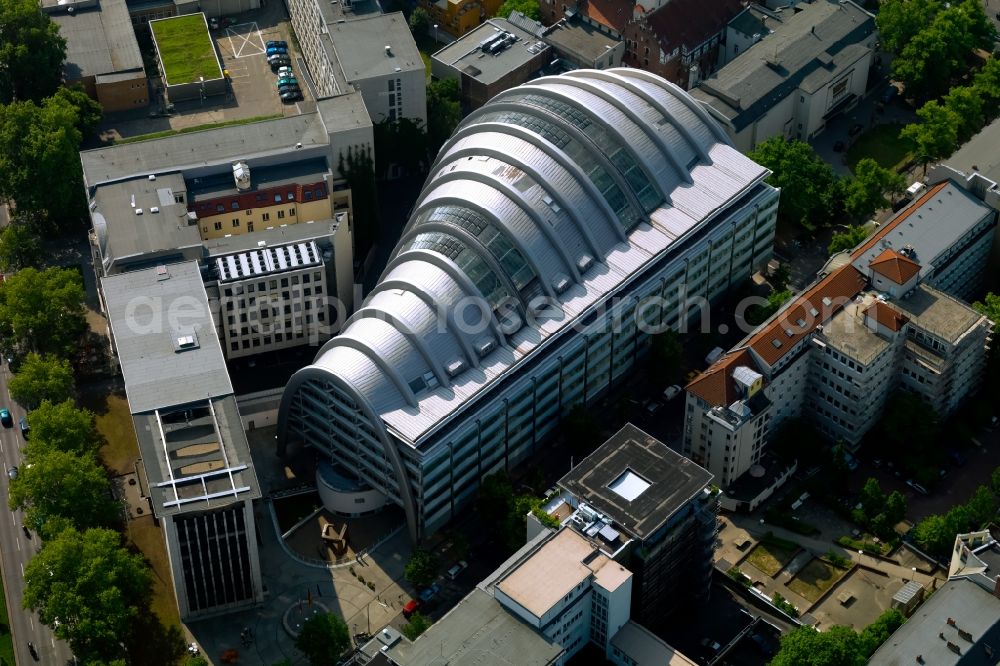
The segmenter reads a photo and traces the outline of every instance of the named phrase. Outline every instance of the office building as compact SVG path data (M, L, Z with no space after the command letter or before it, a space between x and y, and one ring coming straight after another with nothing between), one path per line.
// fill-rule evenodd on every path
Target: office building
M624 43L619 39L611 36L607 29L583 18L575 11L569 11L566 16L549 26L545 26L540 22L529 18L515 9L508 17L509 22L531 34L553 48L557 60L552 63L562 70L583 69L606 69L621 66L624 52Z
M91 245L97 278L186 260L199 262L227 359L305 344L317 345L337 331L353 307L353 248L351 192L338 168L339 160L347 151L371 146L372 126L359 93L321 100L313 113L83 151L81 157L92 219Z
M733 149L723 133L685 92L648 73L630 69L577 72L543 79L505 92L468 117L441 151L384 275L339 335L323 346L314 363L295 374L286 387L279 418L279 453L291 445L310 445L403 508L414 540L434 533L474 498L480 478L495 471L513 468L532 455L574 405L595 401L631 371L650 345L650 331L679 326L767 263L771 255L778 192L764 182L769 172Z
M633 573L603 553L599 543L572 529L566 527L558 531L544 530L483 581L452 610L412 643L392 632L381 634L360 650L364 658L378 656L394 666L415 666L432 663L447 663L456 666L499 666L511 663L533 665L563 665L588 644L594 645L614 664L637 666L688 666L693 663L630 618Z
M942 163L931 168L928 174L928 182L937 182L949 178L966 180L968 189L973 192L988 205L1000 210L1000 159L993 147L1000 142L1000 118L989 124L964 144Z
M428 12L432 23L438 25L438 29L456 38L460 38L478 26L489 17L495 17L503 2L499 0L419 0L418 4Z
M755 32L743 40L747 48L712 76L705 78L691 94L705 105L714 118L723 126L738 149L747 153L762 142L775 136L806 141L820 133L830 119L853 108L865 93L878 37L874 16L850 0L817 0L797 5L768 35L754 39ZM745 9L740 26L747 31L755 29L754 22Z
M262 601L264 596L253 516L253 502L261 494L197 261L191 261L137 270L103 278L101 287L106 301L113 350L122 368L126 393L141 456L141 490L154 515L162 525L178 609L184 621L248 608Z
M66 41L66 58L64 66L64 78L67 85L80 83L88 95L100 103L105 112L125 111L146 107L149 102L149 90L142 57L124 0L42 0L41 8L59 28L59 33Z
M717 497L709 488L712 474L631 424L627 425L557 482L561 492L543 508L546 512L600 544L602 553L625 565L634 575L632 586L632 615L645 626L659 627L674 611L706 601L710 590L715 533Z
M944 417L978 386L984 371L992 323L952 294L968 297L981 281L995 233L997 215L955 180L938 183L852 251L837 254L828 261L819 279L688 385L683 444L691 457L711 471L725 490L752 468L761 476L768 434L790 416L809 418L821 433L854 449L881 414L890 394L899 387L917 393ZM755 483L752 496L726 494L723 507L752 510L772 487ZM788 478L782 466L775 482Z
M431 59L432 73L437 79L453 79L459 83L463 104L468 109L477 109L501 92L517 86L536 76L552 59L551 47L531 32L527 31L506 19L492 17L473 30L434 53Z

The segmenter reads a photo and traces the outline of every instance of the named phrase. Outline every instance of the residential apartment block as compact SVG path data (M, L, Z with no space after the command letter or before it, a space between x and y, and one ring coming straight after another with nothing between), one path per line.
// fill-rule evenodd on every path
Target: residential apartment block
M564 524L595 540L604 555L622 564L633 572L631 615L644 625L659 628L671 614L682 608L690 608L708 599L711 584L713 553L715 539L717 496L708 488L713 476L704 469L631 424L627 425L557 482L561 492L542 509ZM529 526L541 527L536 518L528 515Z
M685 89L691 89L703 78L715 70L720 45L724 37L727 23L745 8L739 0L657 0L640 3L635 0L583 0L574 5L545 0L540 3L543 23L551 25L565 18L580 17L589 24L624 42L623 64L654 73Z
M295 374L287 385L279 418L279 450L308 445L405 510L413 539L433 534L473 500L481 477L517 466L543 445L570 408L597 400L630 373L649 347L651 332L679 326L767 263L771 256L778 192L764 182L769 172L730 147L724 133L685 92L655 76L635 69L582 70L558 77L547 77L503 93L467 118L441 151L384 275L339 335L323 346L314 363Z
M372 127L359 92L319 101L314 113L95 149L81 153L93 227L91 241L95 270L99 278L154 266L190 260L198 261L227 359L304 344L317 345L338 330L354 306L351 194L337 165L346 151L366 149L372 144Z
M254 523L253 501L260 497L259 486L197 261L189 261L131 271L101 278L101 288L106 302L113 350L121 365L127 397L145 474L139 475L141 497L162 525L180 619L185 621L248 608L263 601L264 595Z
M438 662L461 666L515 663L528 666L565 664L587 644L595 645L611 663L624 666L691 665L695 664L630 618L633 573L603 553L599 542L565 526L557 532L546 529L482 582L452 610L412 643L393 632L381 634L360 650L364 658L378 657L395 666L415 666Z
M426 70L404 15L400 12L382 14L378 4L369 0L358 2L329 2L318 0L290 0L288 6L294 30L319 97L337 96L355 90L362 94L372 123L408 118L426 128Z
M733 60L699 83L692 93L724 127L738 149L747 153L769 137L782 136L787 139L808 140L822 131L830 119L853 108L865 93L878 35L873 15L850 0L813 0L775 13L757 8L744 10L736 24L741 30L728 30L734 40L747 44L742 53L736 54L739 44L733 44ZM754 14L762 14L773 27L769 34L738 37L763 25Z
M688 385L684 430L685 451L714 474L725 489L756 465L760 467L768 436L783 419L799 415L812 420L820 432L853 448L876 421L893 389L902 388L918 393L941 415L947 415L978 385L984 370L992 322L946 291L967 296L981 278L995 234L997 215L958 181L947 180L937 184L851 252L834 255L823 269L821 278ZM763 495L746 498L723 498L723 507L752 509Z

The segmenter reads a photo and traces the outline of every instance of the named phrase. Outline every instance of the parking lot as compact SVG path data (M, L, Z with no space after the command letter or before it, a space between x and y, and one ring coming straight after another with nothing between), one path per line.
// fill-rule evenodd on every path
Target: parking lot
M218 29L210 30L224 69L230 74L231 94L175 103L169 110L159 92L160 82L152 70L151 86L153 90L150 107L131 111L106 114L101 126L100 136L103 140L126 138L170 130L179 130L217 123L234 122L242 119L296 115L314 108L314 96L305 71L304 62L291 35L291 26L282 3L270 3L258 10L226 18ZM270 40L286 41L292 66L297 76L304 100L296 103L282 104L276 86L277 77L267 63L265 43Z

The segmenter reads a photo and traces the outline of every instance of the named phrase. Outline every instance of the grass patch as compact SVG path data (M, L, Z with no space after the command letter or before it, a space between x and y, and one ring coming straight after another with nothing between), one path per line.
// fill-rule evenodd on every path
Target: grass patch
M10 632L9 619L6 604L5 594L0 583L0 664L9 664L12 666L16 663L13 648L12 636Z
M163 625L180 627L179 615L174 595L169 562L161 528L156 525L151 515L129 520L127 531L130 543L138 549L148 561L153 573L153 591L150 601L150 608L159 618Z
M269 115L255 116L247 118L216 122L197 126L166 130L137 136L123 138L111 141L106 145L118 145L161 138L178 134L182 134L219 128L229 126L246 124L279 118L283 117L282 114L273 114Z
M310 492L303 494L273 500L273 505L280 529L284 533L298 522L309 515L322 505L317 493Z
M905 142L899 139L899 135L904 125L895 123L894 124L878 125L862 133L855 142L847 151L847 161L849 168L853 171L857 163L863 158L873 158L882 168L893 169L910 159L910 155Z
M801 569L792 581L787 584L788 588L809 601L815 603L835 583L845 574L846 570L835 566L818 558L814 558Z
M771 577L775 576L791 559L798 547L789 548L777 543L766 543L761 542L748 554L747 561L761 572Z
M83 405L95 413L96 428L106 441L99 453L104 464L117 475L135 472L134 464L139 455L137 440L127 400L124 396L113 394L105 396L98 393L97 397L104 398L104 405Z
M198 81L201 76L208 80L221 78L222 74L214 46L202 14L190 14L151 22L151 27L168 85L176 85Z

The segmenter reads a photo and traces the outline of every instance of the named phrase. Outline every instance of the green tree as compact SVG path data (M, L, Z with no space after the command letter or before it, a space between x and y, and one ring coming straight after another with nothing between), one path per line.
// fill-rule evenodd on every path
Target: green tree
M997 499L988 486L980 485L965 505L969 522L969 529L974 530L979 529L990 522L996 513L997 509Z
M430 627L434 622L419 612L414 612L410 617L408 623L402 627L402 632L409 640L414 641Z
M63 95L46 98L40 106L31 101L22 101L0 106L0 196L16 201L18 212L46 211L55 219L80 218L86 211L86 199L83 193L82 169L78 154L82 137L77 128L79 109Z
M913 538L916 543L933 554L939 554L947 552L954 543L955 537L959 532L954 531L954 527L946 517L938 514L931 514L916 524L913 529Z
M540 5L538 0L505 0L497 12L496 16L506 18L514 11L519 11L527 17L536 21L541 21L541 14Z
M352 227L355 245L355 254L360 257L366 255L379 236L377 209L377 200L374 165L370 151L348 149L347 154L341 153L339 157L338 170L343 176L351 190L353 213Z
M1000 112L1000 58L994 57L988 60L974 77L972 87L976 94L980 99L985 118L984 122L992 121Z
M939 0L883 0L879 4L879 9L876 19L880 38L885 49L896 54L912 40L914 36L929 25L934 17L941 9L943 5Z
M428 82L426 92L428 124L427 130L429 151L432 156L436 155L441 147L452 135L462 118L461 101L461 92L457 81L452 78Z
M420 588L430 586L438 575L440 567L440 563L436 555L426 550L416 548L413 552L405 567L404 574L406 580L416 587Z
M771 661L769 666L860 666L867 661L866 646L859 635L851 627L833 626L829 630L820 632L810 627L798 627L781 637L779 650Z
M905 189L905 181L904 177L888 169L881 167L874 159L864 158L855 165L853 178L848 179L844 187L844 206L848 213L860 220L867 218L878 209L890 206L891 202L886 196L887 192L892 195L900 193Z
M958 131L961 121L954 111L932 100L923 105L916 113L922 122L907 125L900 131L900 138L910 144L915 155L926 171L926 165L930 162L950 155L956 146Z
M19 270L38 263L42 257L42 247L40 238L34 230L27 224L14 220L0 232L0 271L5 273Z
M1000 467L996 467L993 471L991 475L990 482L990 489L995 495L1000 496Z
M943 98L944 107L952 112L959 121L957 129L957 143L963 143L967 141L982 128L984 119L982 98L973 87L954 87Z
M22 466L16 479L11 480L9 492L9 504L12 510L18 509L26 511L26 522L47 538L55 536L48 527L49 520L55 517L65 518L75 529L82 530L91 527L106 527L112 525L118 514L118 507L110 498L110 489L107 474L93 456L53 450L27 457L29 464ZM59 526L64 527L65 523L60 521Z
M375 152L375 171L379 178L388 178L391 166L395 166L410 174L423 172L426 168L427 156L427 135L420 123L407 118L401 118L393 121L387 119L375 124L374 128Z
M296 647L304 653L312 666L327 666L337 663L340 657L350 648L351 642L349 630L345 622L338 616L332 613L316 614L304 623L295 642Z
M838 252L844 251L852 249L868 238L870 232L868 228L863 225L852 225L848 227L847 231L834 233L828 246L828 252L832 255Z
M409 20L409 26L412 33L419 39L427 36L431 25L431 20L427 11L422 7L417 7L411 12Z
M30 352L20 365L17 372L9 381L9 391L12 398L29 409L36 407L45 399L55 403L60 403L71 399L74 394L74 376L69 362L50 355L43 356Z
M872 516L882 512L885 509L886 497L880 486L878 480L874 478L869 478L864 485L860 495L859 500L862 505L862 509L867 514Z
M773 171L767 182L782 189L778 212L781 221L799 223L808 229L813 229L816 225L828 222L841 204L837 179L830 165L818 158L809 144L799 141L787 141L781 136L776 136L758 145L748 156L758 163Z
M651 360L654 366L654 371L660 383L665 387L678 381L681 376L684 348L679 336L673 329L668 329L653 336L651 350Z
M108 660L121 657L120 642L130 635L130 630L150 592L151 575L141 556L130 553L120 545L120 535L115 531L104 529L89 529L84 532L67 529L48 541L39 553L26 565L24 573L25 584L23 607L38 612L40 620L52 628L57 638L68 641L75 654L85 663L95 660Z
M84 316L84 292L81 275L77 270L68 268L50 268L40 271L33 268L25 268L7 278L0 286L0 334L9 348L15 347L23 351L31 351L69 358L76 352L78 343L87 325Z
M210 666L209 662L204 656L199 655L197 656L192 656L185 660L184 666Z
M778 311L793 295L791 291L786 289L782 291L774 291L768 296L766 305L759 306L755 305L747 309L746 316L746 321L755 326L759 325L765 321Z
M898 629L905 623L906 617L897 609L889 609L885 611L861 632L861 640L864 646L864 654L869 657Z
M39 101L53 94L61 86L66 50L66 41L60 36L58 27L34 0L1 0L0 5L0 103L8 104L14 101Z
M70 87L59 87L54 96L68 102L76 111L76 127L84 140L95 133L103 119L103 110L100 104L89 96L80 84L76 84Z
M51 450L68 452L83 456L95 454L101 442L94 425L94 415L90 411L76 408L73 402L69 400L59 403L54 403L44 400L30 415L31 437L25 448L26 455L35 456Z
M897 490L890 493L886 499L885 508L886 518L890 525L894 525L905 518L907 510L907 501L904 495Z

